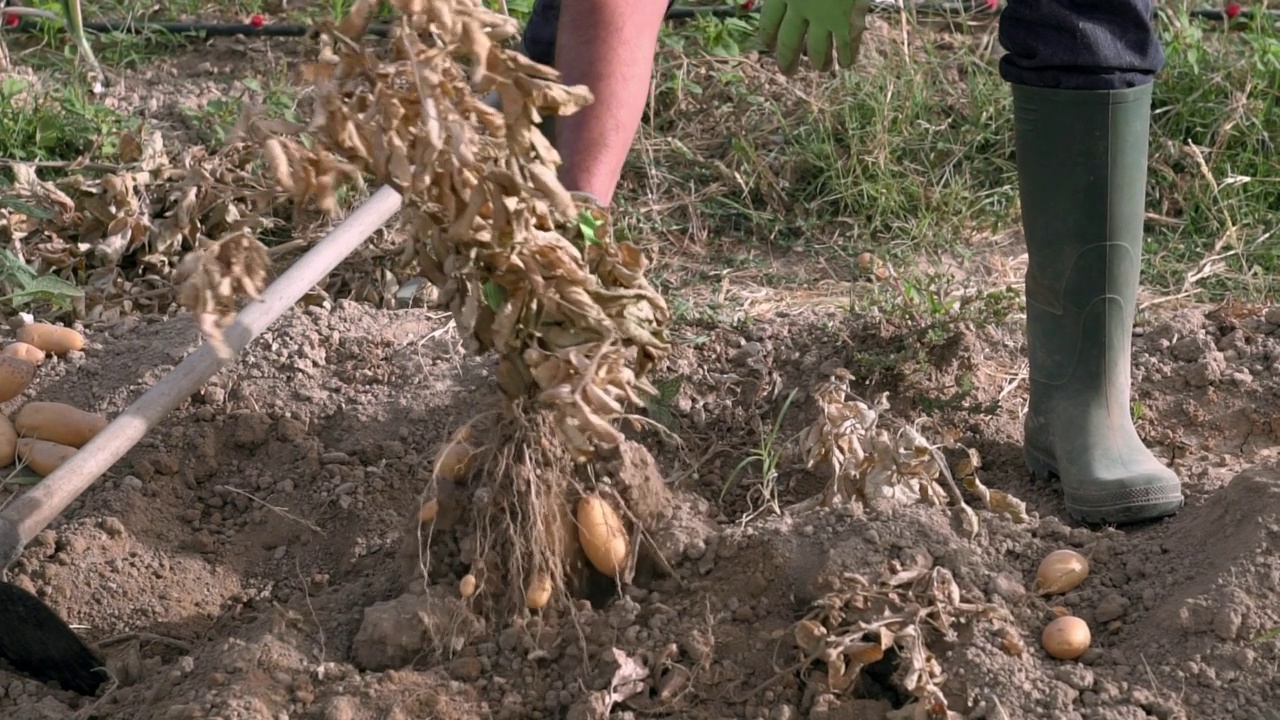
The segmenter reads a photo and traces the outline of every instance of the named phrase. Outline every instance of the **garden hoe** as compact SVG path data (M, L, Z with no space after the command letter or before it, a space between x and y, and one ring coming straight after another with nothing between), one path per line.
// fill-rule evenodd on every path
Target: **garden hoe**
M0 573L6 573L33 537L45 529L61 512L146 435L163 418L193 394L224 365L214 347L206 341L65 462L0 513ZM33 593L4 580L0 584L0 656L17 671L44 682L55 681L63 688L85 695L94 695L108 678L103 661L54 610ZM224 331L224 340L233 357L293 305L401 208L402 198L393 188L383 187L262 292L261 298L247 305Z

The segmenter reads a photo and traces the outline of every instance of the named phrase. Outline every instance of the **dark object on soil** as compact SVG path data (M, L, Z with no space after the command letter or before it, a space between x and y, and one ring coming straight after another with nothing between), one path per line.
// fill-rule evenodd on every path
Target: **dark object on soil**
M0 657L17 671L43 682L55 681L63 688L91 697L108 678L104 664L94 652L57 613L35 595L10 582L0 581Z

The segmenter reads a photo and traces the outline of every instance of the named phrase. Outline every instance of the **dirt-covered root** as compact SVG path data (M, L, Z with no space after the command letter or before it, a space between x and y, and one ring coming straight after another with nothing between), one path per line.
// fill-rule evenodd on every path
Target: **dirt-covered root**
M600 452L593 462L576 462L554 429L555 415L546 409L509 416L497 412L480 416L455 431L439 452L401 551L402 571L408 582L426 587L444 584L456 585L456 593L486 617L510 617L551 605L572 606L575 600L597 601L641 577L666 575L690 539L701 540L715 528L707 518L704 500L669 489L647 449L629 440Z

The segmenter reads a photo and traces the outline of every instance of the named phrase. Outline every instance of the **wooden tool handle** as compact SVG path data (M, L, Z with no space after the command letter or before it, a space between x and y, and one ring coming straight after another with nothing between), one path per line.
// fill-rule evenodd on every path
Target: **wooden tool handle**
M206 341L109 424L62 465L0 513L0 569L6 568L20 555L27 543L146 435L164 417L194 393L223 366L214 349ZM228 349L235 356L338 265L401 208L402 198L393 188L383 186L265 290L260 299L246 306L224 333Z

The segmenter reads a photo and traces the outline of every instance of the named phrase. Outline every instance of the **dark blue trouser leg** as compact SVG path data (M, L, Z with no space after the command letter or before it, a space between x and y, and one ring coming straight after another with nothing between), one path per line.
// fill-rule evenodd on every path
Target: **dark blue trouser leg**
M1154 28L1154 0L1008 0L1000 18L999 39L1007 53L1000 61L1000 76L1009 83L1036 87L1079 90L1115 90L1149 84L1164 65L1164 55Z
M535 0L530 17L523 32L522 41L525 55L537 63L549 66L554 66L557 30L561 4L560 0Z
M561 0L535 0L530 16L523 34L523 50L526 56L538 63L549 66L554 66L558 22L561 8ZM667 10L673 6L675 0L667 0Z

